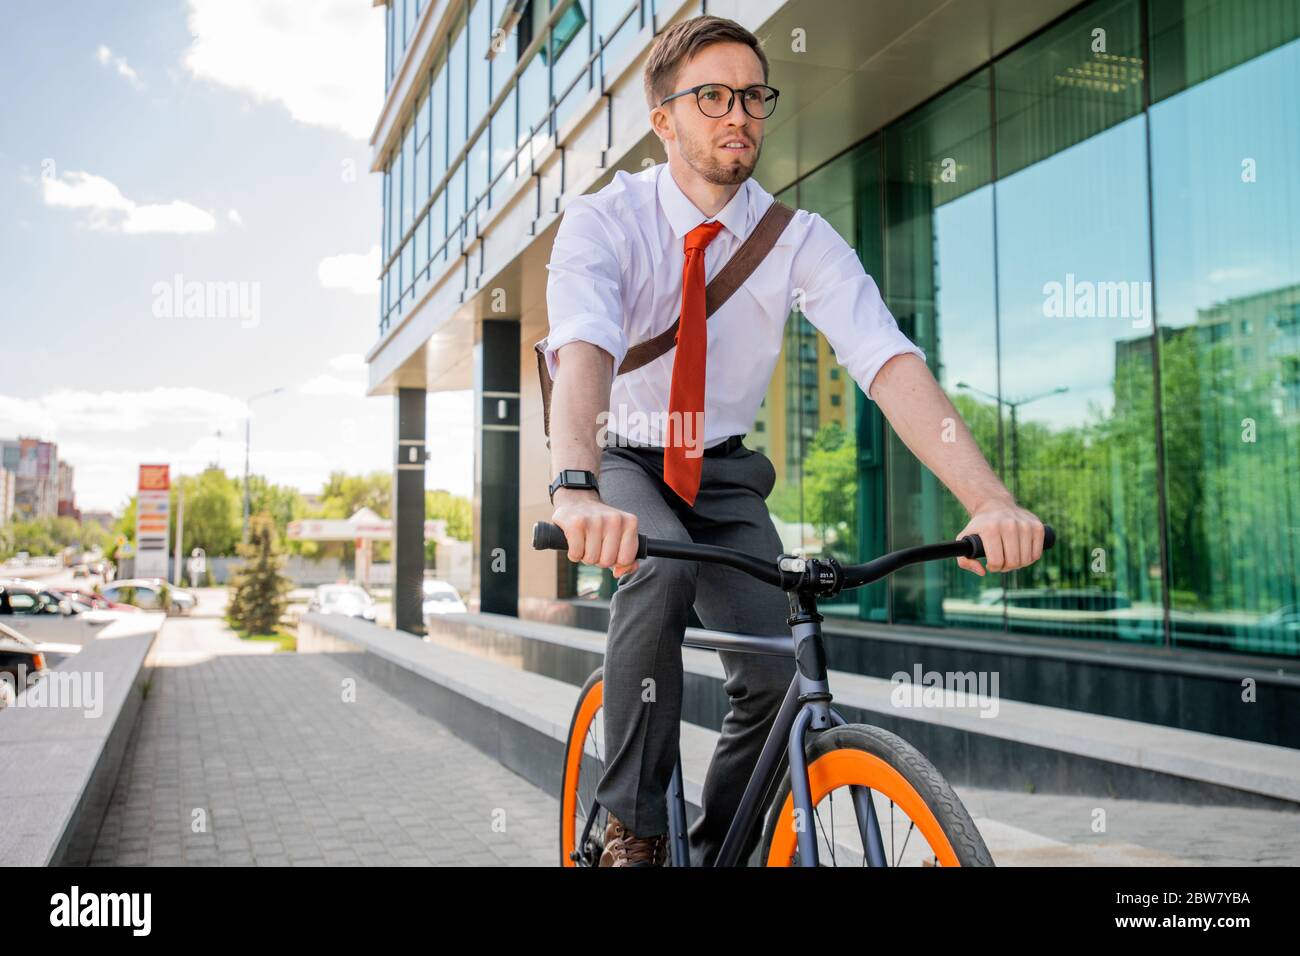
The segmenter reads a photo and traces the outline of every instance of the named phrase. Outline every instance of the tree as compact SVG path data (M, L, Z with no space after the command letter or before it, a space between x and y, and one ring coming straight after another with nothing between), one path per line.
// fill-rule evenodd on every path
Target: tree
M434 520L442 519L446 521L446 533L448 537L458 540L467 541L472 538L472 503L468 498L455 495L444 489L425 491L425 514L427 519Z
M171 499L171 539L174 543L178 513L178 491L184 492L184 508L182 554L187 555L198 546L211 556L233 554L242 536L242 503L240 483L219 468L209 467L196 476L182 476L174 483Z
M229 624L250 634L274 634L287 604L287 594L293 584L280 572L283 564L273 518L268 513L260 513L250 518L248 542L237 545L238 553L246 560L232 580L233 591L227 615Z

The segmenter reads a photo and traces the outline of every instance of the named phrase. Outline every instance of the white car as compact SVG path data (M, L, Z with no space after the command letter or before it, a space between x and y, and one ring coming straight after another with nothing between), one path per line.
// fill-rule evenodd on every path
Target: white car
M160 594L165 582L156 578L136 579L116 580L100 589L101 594L110 601L118 603L129 604L148 610L161 610ZM189 591L167 584L171 601L171 610L176 613L187 613L193 610L197 603L196 596Z
M423 583L423 616L437 615L452 613L466 613L467 609L455 588L448 583L434 579L425 579Z
M308 613L337 614L372 621L376 620L377 608L373 598L365 589L355 585L344 584L320 585L316 590L308 607Z

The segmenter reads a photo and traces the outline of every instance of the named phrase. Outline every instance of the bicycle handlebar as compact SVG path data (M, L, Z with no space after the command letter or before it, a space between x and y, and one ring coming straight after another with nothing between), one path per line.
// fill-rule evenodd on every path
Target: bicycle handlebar
M788 591L797 588L810 573L831 588L830 593L871 583L907 565L954 557L980 558L986 555L979 535L969 535L953 541L906 548L886 554L860 565L841 566L833 559L807 559L788 556L766 560L726 547L652 538L638 533L637 558L660 557L688 560L702 560L731 566L767 583ZM533 527L533 549L569 551L566 533L553 523L538 521ZM1045 524L1043 550L1051 549L1055 542L1055 531ZM826 578L829 573L836 578L833 582Z

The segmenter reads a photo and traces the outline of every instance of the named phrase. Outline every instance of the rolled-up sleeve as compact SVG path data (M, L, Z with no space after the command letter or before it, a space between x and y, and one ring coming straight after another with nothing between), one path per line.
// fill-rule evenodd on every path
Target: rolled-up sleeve
M628 349L623 323L620 246L601 220L600 213L579 197L566 210L557 232L548 265L547 302L549 328L544 353L550 375L554 379L557 368L556 353L562 346L574 341L587 341L613 356L613 369L617 371Z
M796 308L801 290L803 311L812 325L824 334L838 360L869 398L872 381L884 364L896 355L912 353L925 361L925 353L903 334L884 302L876 283L865 271L856 253L824 218L811 213L813 221L807 238L799 251L793 274Z

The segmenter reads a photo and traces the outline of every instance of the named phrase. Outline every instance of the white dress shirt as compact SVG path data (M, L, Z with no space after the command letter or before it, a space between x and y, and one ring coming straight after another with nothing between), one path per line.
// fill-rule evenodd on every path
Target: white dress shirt
M801 290L803 314L828 339L837 359L867 395L876 373L891 357L908 351L924 359L924 353L903 335L853 249L826 220L816 213L798 210L769 254L731 298L708 319L703 447L708 447L751 429L780 355L785 324ZM556 235L548 268L547 305L550 329L543 348L551 377L556 377L558 348L576 340L592 343L610 354L616 371L630 346L644 342L669 327L681 309L685 235L707 219L679 188L666 162L634 174L619 170L606 188L570 200ZM613 379L607 430L639 442L663 446L675 348L654 361ZM724 226L705 250L705 277L710 281L750 233L775 199L750 177L715 217Z

